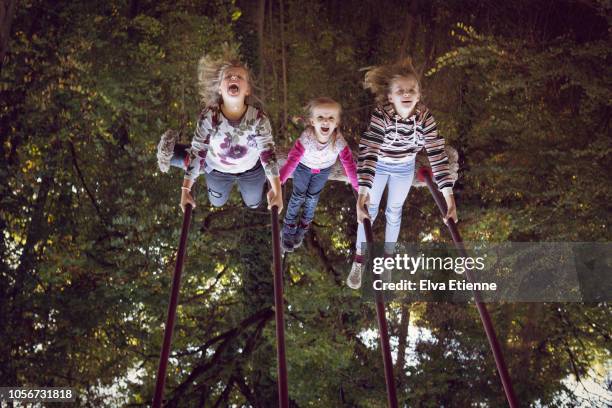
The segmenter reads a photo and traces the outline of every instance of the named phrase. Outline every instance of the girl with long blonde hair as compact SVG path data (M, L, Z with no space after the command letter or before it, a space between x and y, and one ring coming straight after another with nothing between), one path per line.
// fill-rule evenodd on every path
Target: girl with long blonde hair
M431 166L435 181L445 198L448 210L444 220L451 218L457 221L456 208L452 190L454 182L451 176L448 157L445 151L445 141L438 133L437 126L433 116L427 107L421 102L422 92L420 81L410 59L404 59L396 63L375 67L368 70L365 75L365 88L370 90L375 96L377 105L371 116L368 129L360 139L358 163L359 192L357 203L358 233L356 243L356 255L346 284L355 290L360 287L364 263L362 252L362 246L365 241L363 222L364 218L375 220L379 210L379 206L384 190L388 188L386 209L385 252L391 256L400 231L402 208L411 187L414 175L416 154L424 148Z
M170 165L185 168L185 175L183 183L180 203L183 210L188 203L195 207L195 201L191 194L191 188L200 173L204 173L206 179L209 202L214 206L223 206L228 200L233 184L237 183L245 205L251 208L257 208L261 204L266 178L270 181L271 187L267 195L268 207L277 206L280 212L283 207L282 194L274 143L269 119L260 106L255 106L256 99L253 94L254 86L251 71L231 51L225 50L224 55L218 59L206 54L200 61L198 67L199 91L204 107L198 121L188 157L182 157L174 153L175 134L164 133L158 147L158 163L162 171L167 171Z

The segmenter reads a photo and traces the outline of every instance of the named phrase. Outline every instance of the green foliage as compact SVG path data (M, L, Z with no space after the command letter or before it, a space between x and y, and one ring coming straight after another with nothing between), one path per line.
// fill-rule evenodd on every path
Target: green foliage
M154 159L159 134L168 128L180 129L183 141L188 142L200 107L196 90L196 62L203 52L219 52L224 43L239 44L243 57L261 72L260 90L276 129L282 129L283 93L280 30L284 30L287 76L287 109L289 116L302 114L302 106L311 98L328 94L344 106L343 129L353 147L366 125L374 101L362 88L363 68L395 59L400 51L412 55L423 77L424 99L434 112L441 132L460 153L461 175L455 190L463 239L475 241L608 241L610 189L606 179L610 166L609 121L610 57L606 3L562 2L550 16L548 1L507 3L420 1L388 6L376 1L284 2L284 27L280 26L279 2L265 2L262 53L254 24L254 3L227 1L35 2L20 2L12 29L9 53L0 73L0 210L3 235L0 250L0 385L73 386L79 391L78 406L148 405L152 397L180 226L179 192L180 172L159 173ZM237 193L223 209L208 208L202 179L188 245L166 389L169 406L276 406L276 372L269 215L265 209L246 211ZM356 232L353 197L349 186L330 182L322 195L313 227L303 247L287 257L285 279L287 353L290 395L294 406L380 407L386 398L374 307L344 285ZM610 369L610 320L608 304L508 304L489 307L517 390L526 406L574 406L604 401L575 392L568 380L603 382ZM406 364L397 368L400 400L410 406L506 406L478 315L471 305L413 304L405 311L395 302L387 307L394 353L406 339L398 339L402 319L410 317ZM404 213L401 241L449 239L427 191L411 191ZM299 130L290 126L286 135L275 134L279 144L290 144ZM385 232L382 214L374 226L378 238Z

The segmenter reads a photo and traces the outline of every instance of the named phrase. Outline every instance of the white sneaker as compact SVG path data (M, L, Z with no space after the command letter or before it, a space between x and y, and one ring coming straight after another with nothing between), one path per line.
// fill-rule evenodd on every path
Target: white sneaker
M363 269L365 264L357 262L353 262L351 270L348 276L346 281L347 285L352 289L359 289L361 286Z
M388 268L385 267L381 275L380 274L380 278L383 282L388 283L392 281L392 269Z
M162 135L157 147L157 154L158 164L160 171L165 173L169 171L170 165L171 160L174 153L174 146L178 137L178 132L172 130L168 130Z

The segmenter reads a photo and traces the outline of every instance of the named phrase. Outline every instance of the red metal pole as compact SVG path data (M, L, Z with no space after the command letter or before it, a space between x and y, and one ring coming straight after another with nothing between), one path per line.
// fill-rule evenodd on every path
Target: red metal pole
M375 299L377 318L380 335L380 340L383 359L388 406L391 408L398 408L398 403L397 394L389 339L384 299L381 291L376 291ZM370 244L374 242L372 228L370 219L364 219L363 221L366 238L366 241Z
M185 209L178 251L173 279L167 319L165 327L163 343L160 358L157 375L155 392L152 405L153 408L160 408L162 404L167 367L170 351L178 301L183 264L186 251L186 243L190 224L192 209L191 205L187 204Z
M277 373L279 405L282 408L288 408L289 406L286 358L285 347L284 318L283 283L282 268L282 256L280 242L280 233L278 207L273 205L271 212L272 232L274 271L274 295L275 307L276 329L277 353Z
M481 301L481 297L478 291L473 291L476 305L488 339L495 361L508 403L511 408L515 408L519 406L502 352L498 339L489 314L485 304ZM423 167L419 171L417 177L425 182L433 197L442 215L445 216L447 211L446 203L437 188L432 179L430 169ZM464 245L454 220L450 219L447 222L452 238L461 256L467 257ZM475 282L470 270L466 270L466 276L469 282Z

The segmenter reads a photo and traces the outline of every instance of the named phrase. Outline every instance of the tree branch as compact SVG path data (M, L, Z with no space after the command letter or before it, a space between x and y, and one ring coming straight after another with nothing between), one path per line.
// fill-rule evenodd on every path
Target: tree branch
M342 277L340 273L334 268L333 263L326 254L324 248L320 245L317 233L316 233L315 229L311 229L310 236L308 240L309 245L316 253L328 272L330 272L334 279L335 283L340 287L342 283Z
M203 345L199 349L203 352L217 342L222 341L220 345L216 348L215 353L206 361L202 364L194 368L184 381L173 390L172 395L168 402L168 406L172 406L177 403L179 397L183 395L194 380L218 363L223 353L234 339L240 335L251 325L258 322L262 327L273 317L274 313L271 308L265 308L245 319L240 322L238 326L231 329L209 340Z
M105 219L102 214L100 207L98 205L94 196L91 192L86 183L83 175L78 164L76 152L73 143L69 141L68 143L70 150L73 162L74 167L81 182L94 207L95 210L102 222L108 227L109 223Z

